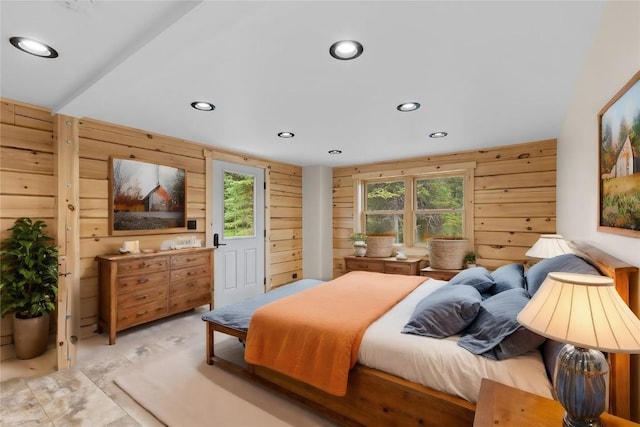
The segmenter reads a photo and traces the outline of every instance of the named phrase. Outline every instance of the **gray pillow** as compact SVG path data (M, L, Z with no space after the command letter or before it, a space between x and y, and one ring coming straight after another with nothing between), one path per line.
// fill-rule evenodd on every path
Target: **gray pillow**
M467 285L472 286L478 290L481 294L489 291L494 285L494 281L491 275L485 267L475 267L466 269L456 275L449 281L448 285Z
M510 289L495 295L483 301L479 312L476 318L463 333L457 344L475 354L482 355L493 360L502 360L523 354L538 347L544 342L545 338L534 333L520 325L516 318L518 314L529 301L529 297L525 289Z
M473 286L458 286L444 285L421 300L417 305L409 321L400 332L407 334L411 334L438 338L442 338L457 334L469 325L475 318L480 308L481 302L481 295Z
M491 275L495 283L493 290L494 294L497 294L506 290L513 289L524 289L526 285L526 282L524 274L524 265L520 264L514 263L501 266L492 272Z
M527 289L530 296L533 296L547 276L548 272L560 272L579 273L600 275L599 271L593 266L578 256L571 254L564 254L552 258L548 258L541 261L532 266L525 274Z

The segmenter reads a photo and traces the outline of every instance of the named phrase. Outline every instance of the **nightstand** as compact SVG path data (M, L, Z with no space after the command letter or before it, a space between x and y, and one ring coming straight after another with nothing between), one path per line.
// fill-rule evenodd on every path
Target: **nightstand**
M399 260L394 257L383 258L367 257L345 256L345 266L346 272L355 271L365 271L378 272L390 274L415 275L419 274L420 263L424 260L418 258L412 258L404 260Z
M432 278L432 279L448 281L462 270L443 270L435 269L431 267L427 267L420 270L420 275Z
M475 415L473 427L561 427L564 413L564 409L559 402L486 379L482 379ZM640 427L637 423L617 417L607 413L602 413L601 418L604 427Z

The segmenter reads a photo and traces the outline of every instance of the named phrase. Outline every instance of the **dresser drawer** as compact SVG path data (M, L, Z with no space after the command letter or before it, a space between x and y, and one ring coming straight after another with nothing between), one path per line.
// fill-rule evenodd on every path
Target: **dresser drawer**
M170 282L172 283L180 281L197 277L210 276L210 267L207 265L200 265L193 267L189 268L185 268L171 271Z
M201 290L196 293L189 293L177 296L178 297L171 297L170 301L169 310L170 313L176 313L184 311L203 305L211 303L211 295L209 289L205 290Z
M163 299L153 301L126 309L118 310L116 329L120 330L132 326L140 324L157 319L166 315L168 311L168 303L166 298L161 298Z
M384 265L384 272L391 274L413 275L417 274L413 270L414 265L406 263L400 263L386 262Z
M196 277L182 282L171 283L169 293L171 298L177 297L184 294L191 293L197 293L203 291L210 291L210 277Z
M131 292L141 287L145 287L162 284L166 286L169 278L169 272L167 271L143 275L141 274L121 277L119 276L116 281L117 290L118 294Z
M382 262L369 261L347 260L346 265L347 270L350 271L354 270L361 271L384 272L384 263Z
M118 263L118 276L139 273L145 272L144 273L167 270L168 268L167 257L158 257L156 258L145 258Z
M150 301L167 299L167 286L145 286L147 287L142 287L125 294L118 294L118 309L126 309L134 307L142 306L150 302Z
M198 265L208 265L210 261L210 257L209 254L185 254L181 255L175 255L171 256L171 268L174 269Z

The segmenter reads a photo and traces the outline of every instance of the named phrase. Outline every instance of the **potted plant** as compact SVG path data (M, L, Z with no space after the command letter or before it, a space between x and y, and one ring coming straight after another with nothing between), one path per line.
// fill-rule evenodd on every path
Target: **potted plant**
M47 225L42 221L33 221L28 218L18 218L11 229L11 236L5 239L0 250L1 261L0 294L0 316L14 312L13 325L14 344L17 358L28 359L43 354L47 347L50 312L55 309L58 286L58 251L51 238L43 230Z
M472 268L476 266L476 256L474 252L470 251L466 253L464 258L464 262L467 268Z
M354 255L356 256L365 257L367 250L367 243L368 237L364 234L359 232L351 234L350 239L353 243Z

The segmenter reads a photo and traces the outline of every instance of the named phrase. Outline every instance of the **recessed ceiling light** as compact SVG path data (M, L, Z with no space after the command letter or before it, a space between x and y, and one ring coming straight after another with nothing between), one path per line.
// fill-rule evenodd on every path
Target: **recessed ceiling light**
M51 47L41 42L36 40L23 37L11 37L10 42L13 46L22 51L29 54L40 57L49 58L54 58L58 57L58 52Z
M333 149L328 151L329 154L341 154L342 152L342 150L337 149Z
M294 133L285 131L286 132L279 132L277 135L281 138L292 138L296 135Z
M215 109L214 105L208 102L202 101L191 102L191 106L195 109L202 111L211 111Z
M420 103L416 102L408 102L399 105L396 107L398 111L405 112L415 111L416 110L420 108Z
M445 137L449 134L447 132L439 131L440 132L436 132L429 134L430 139L431 138L440 138Z
M362 54L363 50L362 44L356 41L350 40L343 40L335 43L331 45L330 50L331 56L337 59L342 60L347 60L354 59L358 57Z

